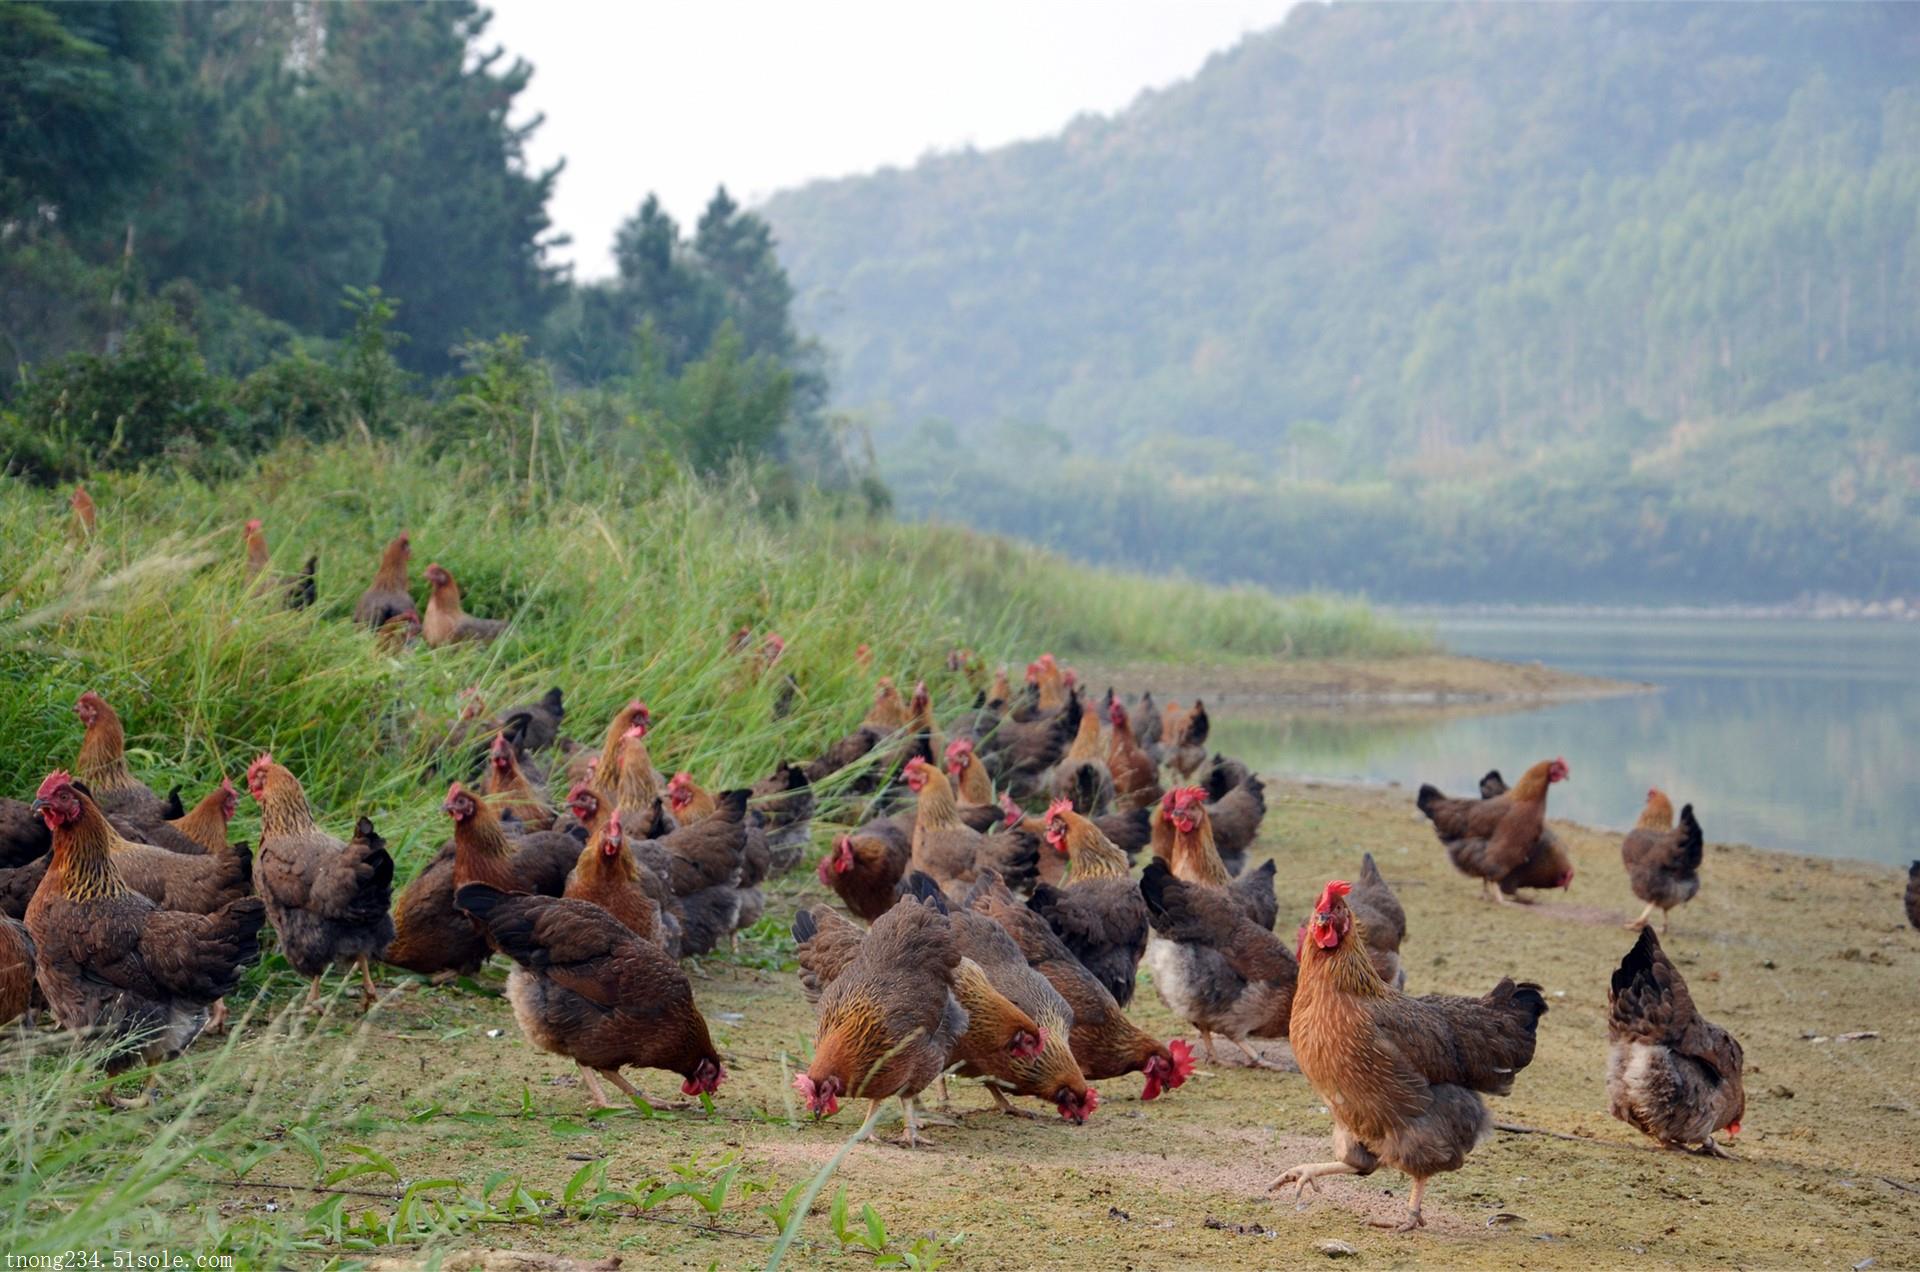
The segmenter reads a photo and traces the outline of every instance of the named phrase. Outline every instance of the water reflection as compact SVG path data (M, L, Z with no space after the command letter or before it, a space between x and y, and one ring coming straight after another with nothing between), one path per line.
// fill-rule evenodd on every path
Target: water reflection
M1442 639L1455 651L1659 683L1660 692L1508 712L1280 712L1239 703L1215 713L1217 745L1272 773L1373 781L1434 782L1450 792L1470 792L1486 767L1501 767L1511 778L1535 760L1564 754L1573 766L1573 780L1553 792L1554 813L1604 827L1630 825L1651 784L1695 805L1710 839L1900 864L1920 854L1920 751L1912 746L1920 719L1920 626L1773 620L1529 618L1441 618L1435 621Z

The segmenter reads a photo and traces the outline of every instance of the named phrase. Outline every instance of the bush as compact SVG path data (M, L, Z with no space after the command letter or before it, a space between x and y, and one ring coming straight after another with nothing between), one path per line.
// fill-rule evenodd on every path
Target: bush
M26 383L0 437L0 459L8 469L46 485L65 480L99 467L130 467L162 457L193 468L212 451L229 448L236 437L231 382L210 373L190 334L160 317L142 321L114 354L72 354L43 367Z

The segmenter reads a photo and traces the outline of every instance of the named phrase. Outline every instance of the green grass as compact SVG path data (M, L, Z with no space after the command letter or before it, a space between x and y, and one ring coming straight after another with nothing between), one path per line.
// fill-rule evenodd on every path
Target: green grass
M26 797L49 769L70 764L82 735L71 704L92 688L122 714L135 771L159 790L178 783L189 802L267 748L303 780L324 825L344 833L360 813L374 817L407 878L446 836L432 749L470 686L497 708L564 686L571 735L595 741L609 713L634 694L653 706L657 760L724 785L745 782L844 733L864 712L876 673L928 680L942 711L972 695L944 665L957 644L1018 665L1040 649L1139 657L1396 652L1423 644L1347 601L1288 600L1081 569L1051 555L960 532L843 516L821 495L785 511L762 506L748 478L711 488L629 457L603 463L583 449L550 456L542 480L501 479L485 455L443 455L414 440L280 448L243 475L214 485L175 475L126 474L91 485L101 516L97 538L77 541L61 495L7 480L0 497L0 792ZM231 1250L247 1265L318 1264L386 1246L410 1252L459 1240L511 1245L493 1226L543 1222L584 1202L522 1183L503 1137L493 1171L412 1183L405 1203L369 1206L347 1194L298 1194L276 1210L225 1206L207 1180L243 1178L263 1161L337 1188L394 1170L366 1140L390 1127L335 1087L375 1041L363 1028L320 1044L284 1012L300 988L272 955L250 977L234 1008L254 1015L244 1046L206 1042L161 1075L169 1097L156 1113L106 1114L94 1106L100 1082L86 1055L56 1033L0 1043L0 1252L112 1247ZM413 535L416 596L428 561L445 563L461 582L469 612L514 620L494 646L385 655L348 617L384 542L402 528ZM240 525L261 516L282 571L319 552L319 604L300 613L245 595ZM778 686L724 650L739 626L783 634L799 696L787 720L771 719ZM748 945L741 970L783 961L777 943ZM298 1101L261 1093L290 1072L308 1077ZM815 1241L849 1241L817 1214L807 1225ZM235 837L255 837L254 807L243 799ZM759 1182L778 1199L800 1180L791 1173ZM899 1246L905 1262L938 1256L926 1241ZM874 648L873 671L859 669L851 653L863 641ZM878 1213L860 1231L886 1231Z

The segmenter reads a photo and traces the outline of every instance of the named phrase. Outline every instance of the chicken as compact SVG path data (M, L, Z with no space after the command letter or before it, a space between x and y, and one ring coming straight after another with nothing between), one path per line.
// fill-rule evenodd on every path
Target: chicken
M1012 696L1007 665L1001 664L996 669L992 683L985 696L984 707L997 713L1004 712L1010 703Z
M1648 790L1647 800L1634 829L1628 832L1622 844L1622 858L1633 894L1646 903L1642 913L1626 925L1631 930L1646 926L1655 908L1662 910L1662 929L1665 933L1672 909L1689 902L1698 892L1704 839L1691 804L1683 806L1675 828L1671 800L1657 788Z
M1046 840L1055 852L1066 854L1071 871L1063 887L1038 884L1028 902L1029 908L1044 918L1059 938L1102 984L1122 1008L1131 1002L1136 986L1136 970L1148 944L1148 913L1124 854L1088 820L1063 801L1050 807L1046 821Z
M1053 771L1050 788L1055 799L1067 800L1090 815L1106 812L1111 808L1115 794L1114 779L1106 760L1099 717L1094 711L1083 711L1073 742Z
M429 648L438 648L452 643L471 641L487 643L497 638L507 627L507 620L485 619L469 615L462 609L460 588L449 571L437 563L428 565L426 574L431 590L423 621L423 636Z
M1612 1115L1645 1133L1667 1149L1686 1148L1706 1156L1730 1156L1712 1137L1721 1130L1737 1136L1744 1113L1743 1048L1726 1030L1699 1015L1682 974L1667 957L1649 925L1641 928L1638 940L1612 975L1609 993L1607 1090Z
M973 741L965 738L957 738L946 747L944 761L959 802L962 806L998 806L991 779L978 755Z
M991 867L1007 878L1029 880L1037 867L1037 855L1032 848L1019 846L1010 835L988 837L961 821L950 783L938 768L918 757L906 766L906 780L918 799L909 868L925 872L944 888L962 889L974 881L980 868Z
M83 485L76 485L69 499L69 504L73 519L73 528L77 538L83 541L91 538L97 531L97 513L96 504Z
M713 812L715 807L714 797L694 780L690 772L683 770L675 773L669 780L666 789L668 804L678 822L683 825L700 820Z
M1380 873L1371 853L1365 853L1352 892L1347 896L1348 904L1363 933L1368 955L1381 979L1398 990L1405 989L1405 971L1398 951L1405 935L1406 917L1400 902Z
M834 892L854 915L871 923L895 904L911 853L911 835L860 833L839 835L829 852L822 857L815 871L822 884Z
M1271 931L1277 919L1278 907L1274 887L1275 866L1271 859L1255 870L1235 877L1228 871L1215 846L1210 812L1203 802L1204 792L1199 788L1187 787L1168 792L1154 818L1154 856L1166 862L1174 875L1183 881L1225 888L1255 923Z
M1033 1063L1042 1050L1042 1026L999 991L982 967L963 956L954 972L952 992L968 1017L965 1030L956 1040L948 1059L966 1076L990 1077L989 1089L1003 1110L1010 1110L996 1083L1018 1090L1023 1076L1040 1067ZM854 961L865 939L865 931L824 906L798 911L792 927L803 988L809 1002L817 1005L824 991ZM1022 958L1019 967L1031 974ZM1013 958L1021 958L1017 949L1012 950Z
M331 964L352 961L362 973L363 1009L370 1007L376 995L368 960L385 956L396 930L389 909L394 865L384 843L366 818L360 818L354 840L345 844L318 828L300 783L291 772L263 753L246 770L249 791L260 807L261 826L255 882L288 963L310 981L307 1008L317 1005L322 977Z
M317 555L310 556L298 576L271 572L268 568L270 556L261 519L248 520L244 529L247 577L251 582L251 594L260 597L279 595L290 610L312 607L317 598L316 574Z
M1140 1071L1146 1075L1141 1098L1148 1101L1183 1084L1194 1068L1189 1046L1179 1038L1163 1045L1132 1023L1100 982L1059 939L1044 918L1019 903L996 874L988 870L969 892L968 907L995 920L1014 940L1031 967L1047 978L1072 1010L1071 1049L1087 1080L1094 1081Z
M51 837L44 822L32 813L30 804L15 799L0 799L0 870L17 868L45 855L51 849Z
M617 1107L598 1081L603 1076L633 1100L645 1098L619 1071L623 1067L662 1069L682 1076L681 1093L697 1097L715 1092L727 1076L685 974L661 947L636 935L600 906L583 900L504 892L488 883L466 883L456 892L455 903L485 928L492 943L516 964L508 977L507 994L523 1034L537 1048L575 1061L596 1107Z
M1131 720L1123 703L1109 691L1107 710L1111 728L1106 759L1113 783L1116 805L1122 809L1144 809L1156 804L1164 793L1160 784L1158 764L1148 755L1134 734Z
M620 838L626 855L632 859L634 870L630 880L653 904L659 916L659 940L662 948L677 959L680 955L686 911L665 880L671 864L657 842L633 840L622 818ZM578 838L591 849L619 810L602 801L593 787L582 782L569 793L569 806L579 825ZM567 889L591 888L594 871L583 871L584 856L578 858L567 880ZM601 872L619 864L601 859L596 862ZM581 896L576 890L576 899L599 900L594 895ZM616 887L612 879L603 879L603 886ZM620 918L621 910L615 906L607 907Z
M35 997L35 946L23 922L10 916L0 916L0 1027L9 1024L33 1008Z
M253 853L245 847L223 847L218 853L184 854L124 838L108 823L108 841L118 874L125 884L165 909L207 914L222 908L232 900L252 894Z
M1150 690L1143 693L1138 701L1129 711L1129 721L1137 741L1148 757L1158 763L1163 735L1163 719Z
M909 890L918 899L947 914L963 959L981 970L992 989L1014 1005L1038 1029L1029 1039L979 1057L963 1053L962 1076L985 1078L1000 1111L1019 1116L1001 1089L1053 1103L1063 1119L1083 1125L1099 1104L1098 1092L1089 1086L1071 1051L1071 1008L1049 981L1031 966L1007 932L988 916L964 909L950 910L938 886L924 873L909 877ZM971 1021L974 1011L991 1012L990 1003L969 1004L963 987L955 986Z
M357 601L353 614L354 620L372 630L381 631L391 623L409 616L418 617L418 612L410 592L409 562L411 553L409 536L403 532L385 546L373 582Z
M744 904L753 900L742 891L747 865L747 790L739 789L722 793L713 814L699 822L680 827L656 839L634 839L629 831L629 842L638 859L666 882L680 907L680 955L685 956L707 954L738 928ZM624 823L630 809L624 798L618 804ZM663 817L657 799L652 821ZM629 771L636 763L629 755Z
M521 829L533 831L551 830L555 820L555 811L522 770L516 749L504 732L495 735L490 748L488 770L484 790L488 800Z
M228 827L238 808L238 792L229 779L223 776L219 785L183 815L163 823L179 842L159 844L177 852L219 853L228 847Z
M54 772L39 786L34 805L53 834L51 865L27 912L25 925L32 942L36 981L61 1027L106 1046L105 1067L110 1076L141 1064L152 1065L180 1055L208 1024L210 1006L236 990L242 967L259 956L258 934L266 919L261 899L241 896L208 915L165 910L130 888L120 877L111 848L112 833L101 811L66 772ZM141 1101L123 1101L109 1091L108 1100L126 1108ZM150 1095L156 1079L149 1077L145 1094Z
M884 676L877 681L875 697L869 711L862 721L862 726L890 733L905 726L909 718L909 711L892 678Z
M74 766L74 776L86 785L91 796L105 814L126 816L145 821L162 821L177 814L154 791L134 777L126 761L124 728L116 712L96 692L82 693L73 708L86 729Z
M1210 729L1210 720L1203 702L1197 699L1191 709L1177 714L1177 704L1169 708L1171 718L1163 721L1163 747L1165 764L1184 779L1190 780L1207 761L1207 745Z
M651 713L645 701L636 698L630 700L616 712L605 733L597 767L593 773L593 780L602 791L610 793L619 780L623 752L626 748L628 737L636 727L641 731L637 736L643 739L651 727ZM653 771L649 758L646 774L641 775L652 785L657 786L657 773ZM575 782L583 779L578 775L570 775ZM648 799L658 793L657 789L648 793Z
M666 949L661 906L641 881L642 869L627 847L618 810L614 810L602 826L597 828L566 881L564 896L600 905L637 936Z
M1214 834L1216 850L1230 874L1237 876L1244 870L1246 855L1257 839L1266 809L1263 784L1258 777L1245 773L1236 781L1231 780L1232 769L1216 766L1212 780L1206 788L1208 818Z
M1383 1164L1407 1174L1413 1181L1402 1231L1424 1226L1422 1211L1426 1183L1432 1175L1461 1168L1469 1152L1491 1131L1492 1119L1480 1093L1507 1094L1534 1054L1538 1021L1548 1008L1538 985L1503 979L1485 997L1406 996L1379 979L1346 899L1350 885L1337 880L1326 885L1307 926L1291 1020L1291 1045L1301 1070L1332 1111L1336 1160L1295 1166L1275 1180L1272 1190L1293 1183L1300 1190L1333 1173L1368 1175Z
M1572 861L1563 842L1551 827L1544 827L1525 864L1500 882L1501 891L1508 897L1515 897L1518 887L1539 888L1562 887L1572 880ZM1498 769L1493 769L1483 776L1479 784L1482 799L1494 799L1509 789Z
M1547 851L1542 842L1549 785L1567 779L1571 772L1562 758L1536 764L1524 774L1518 786L1489 800L1450 799L1431 785L1422 785L1416 799L1420 811L1428 817L1456 870L1482 880L1484 898L1491 882L1503 885L1493 896L1504 904L1520 882L1507 882ZM1535 882L1539 875L1529 872L1527 886L1568 886L1574 873L1569 863L1555 880Z
M799 861L810 843L811 822L816 806L815 795L803 768L783 761L773 773L759 780L750 788L757 818L766 831L771 874L776 877L790 871Z
M1034 690L1037 710L1047 712L1059 710L1065 703L1069 694L1070 686L1065 672L1051 653L1043 653L1027 670L1027 682Z
M15 867L0 867L0 915L16 919L24 919L28 907L51 863L51 857L49 852Z
M1920 861L1916 861L1910 865L1905 901L1906 913L1910 923L1915 929L1920 929Z
M1150 955L1155 985L1168 1008L1198 1029L1209 1062L1215 1059L1211 1038L1216 1032L1232 1040L1256 1067L1279 1067L1252 1049L1249 1038L1286 1038L1299 967L1286 945L1270 930L1254 923L1224 887L1182 881L1159 859L1149 863L1139 885L1154 934Z
M908 898L879 916L852 960L821 994L812 1062L793 1082L806 1107L816 1118L833 1115L842 1096L871 1100L870 1123L886 1098L898 1097L903 1105L906 1143L917 1144L913 1099L940 1074L969 1024L967 1014L953 994L953 979L962 957L948 919L933 908Z
M1004 716L978 741L979 751L997 783L1017 799L1025 799L1041 790L1041 776L1053 768L1066 752L1078 731L1083 708L1077 695L1070 695L1062 710L1024 721Z

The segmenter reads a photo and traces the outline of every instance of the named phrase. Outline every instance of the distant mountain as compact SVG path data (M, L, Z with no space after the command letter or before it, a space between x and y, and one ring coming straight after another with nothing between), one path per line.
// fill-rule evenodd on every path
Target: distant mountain
M1195 78L1047 139L797 189L766 203L800 296L799 319L833 349L839 403L866 414L903 509L1027 534L1086 555L1285 586L1328 585L1408 598L1764 598L1811 590L1920 593L1920 7L1897 5L1300 5L1284 24L1211 59Z

